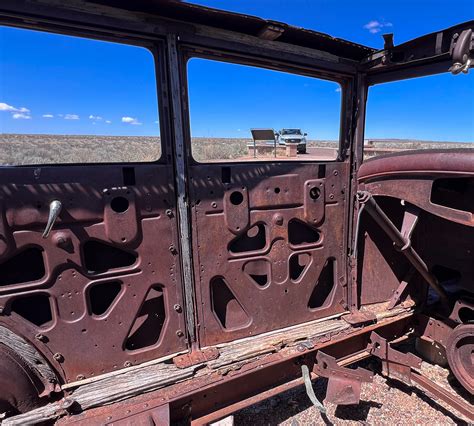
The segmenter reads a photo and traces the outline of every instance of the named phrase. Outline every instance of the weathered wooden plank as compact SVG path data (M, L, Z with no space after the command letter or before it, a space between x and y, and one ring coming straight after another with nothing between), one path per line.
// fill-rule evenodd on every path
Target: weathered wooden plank
M56 382L56 378L55 374L47 363L34 347L19 336L15 334L8 329L0 325L0 342L11 349L17 354L25 360L32 369L37 371L39 375L52 383Z
M176 383L191 377L200 366L193 366L186 369L179 369L173 364L162 363L139 370L129 371L92 383L80 387L70 395L67 399L38 408L27 413L15 416L4 420L1 424L6 426L15 425L35 424L47 420L51 420L66 414L66 407L75 405L79 406L84 410L121 401L140 394L156 390L171 384Z
M277 351L282 347L295 346L302 340L309 340L350 330L351 326L340 318L341 314L332 317L322 319L281 330L247 338L225 344L219 346L220 355L217 359L209 361L207 365L211 368L215 369L237 362L250 359L253 357ZM396 316L411 310L411 308L401 306L390 311L384 310L374 311L377 321Z
M216 359L184 369L180 369L173 364L162 362L162 363L137 366L132 369L118 371L115 375L104 377L94 382L84 384L76 389L64 400L4 420L2 424L7 425L34 424L42 421L54 419L66 414L67 405L73 403L78 405L84 410L121 401L143 393L150 392L172 384L186 380L196 375L203 376L223 367L230 368L235 364L243 362L249 362L253 359L264 354L277 351L282 348L296 345L302 340L308 340L350 331L351 326L338 315L264 334L243 339L229 343L219 345L220 356ZM412 310L412 306L401 306L389 311L380 307L373 312L379 322L391 318L405 315Z

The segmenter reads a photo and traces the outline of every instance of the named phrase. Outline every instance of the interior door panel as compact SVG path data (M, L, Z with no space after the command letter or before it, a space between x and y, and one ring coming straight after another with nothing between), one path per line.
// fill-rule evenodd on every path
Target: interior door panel
M343 312L346 305L345 285L346 281L345 258L344 254L346 190L348 164L332 162L325 164L292 164L288 163L219 165L191 166L193 224L195 244L195 270L197 290L199 327L202 345L209 345L270 331Z
M5 315L0 316L0 323L35 344L66 382L78 380L168 355L186 349L185 335L176 331L185 329L182 310L183 306L180 273L172 168L166 165L142 165L125 167L118 166L82 166L5 168L0 175L0 196L3 202L1 214L2 238L0 249L0 304ZM41 237L49 215L49 203L58 199L62 204L62 210L48 238Z

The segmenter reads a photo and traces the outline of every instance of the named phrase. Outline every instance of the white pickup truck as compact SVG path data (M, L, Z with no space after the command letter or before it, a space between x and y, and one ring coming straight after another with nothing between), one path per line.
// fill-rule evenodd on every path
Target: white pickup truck
M301 129L294 128L290 129L289 127L285 129L281 129L277 134L277 141L279 145L286 145L290 143L294 143L297 144L297 153L306 153L306 145L307 141L306 139L307 133L302 133Z

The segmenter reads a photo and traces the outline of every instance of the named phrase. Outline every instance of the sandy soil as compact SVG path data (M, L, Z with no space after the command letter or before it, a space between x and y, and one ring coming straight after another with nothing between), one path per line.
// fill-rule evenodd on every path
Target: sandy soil
M424 425L468 425L467 421L458 413L441 401L437 401L429 397L420 389L416 387L410 387L398 381L384 378L380 374L376 374L372 384L363 384L360 404L355 406L335 406L331 404L325 404L328 411L327 415L323 415L311 404L303 386L298 387L255 405L240 411L234 414L234 425L286 425L290 426L311 425L411 425L415 424ZM474 400L457 383L447 369L423 362L422 369L424 374L460 398L464 399L472 404ZM318 379L312 383L318 399L323 400L325 395L326 379ZM380 363L376 360L368 360L360 362L360 366L376 372L380 372Z

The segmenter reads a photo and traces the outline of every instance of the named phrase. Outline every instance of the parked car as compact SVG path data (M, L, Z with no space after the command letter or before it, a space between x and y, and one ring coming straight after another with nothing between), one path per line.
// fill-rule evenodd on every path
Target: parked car
M286 128L277 133L277 141L279 145L286 145L289 143L298 143L297 150L298 153L306 153L306 145L307 141L306 139L307 133L302 133L301 129L294 128L290 129L291 128Z

